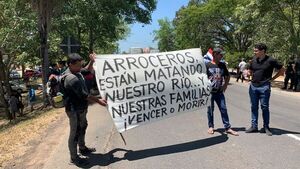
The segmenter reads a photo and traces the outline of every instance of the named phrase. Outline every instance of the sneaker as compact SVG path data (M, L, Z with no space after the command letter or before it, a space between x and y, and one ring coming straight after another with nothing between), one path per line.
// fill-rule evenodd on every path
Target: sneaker
M86 158L83 158L78 156L74 158L72 158L70 159L70 163L71 165L82 166L88 165L89 163Z
M265 132L268 136L272 136L272 133L269 127L264 127Z
M258 132L258 129L254 127L251 127L245 131L245 133L249 133Z
M94 148L90 148L85 146L83 149L79 148L79 150L80 154L85 155L89 154L93 152L96 152L96 149Z

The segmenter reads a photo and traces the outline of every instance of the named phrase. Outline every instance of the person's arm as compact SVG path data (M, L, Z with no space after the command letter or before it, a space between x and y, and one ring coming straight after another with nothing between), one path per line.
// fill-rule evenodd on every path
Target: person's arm
M222 91L225 92L229 83L230 80L230 76L225 76L224 78L225 82L223 86L222 87Z
M282 75L284 75L285 69L283 66L280 70L279 68L279 71L275 74L276 75L272 77L271 80L272 81L273 81L277 78Z
M230 77L229 72L225 64L224 65L224 81L225 81L223 86L222 87L222 91L225 92L229 83L230 79Z
M103 106L107 106L107 101L105 99L94 97L96 96L89 95L87 98L87 100L98 103L99 104Z
M97 54L93 52L89 55L90 61L89 62L85 67L85 69L90 70L88 71L93 72L94 68L93 70L93 65L95 61L96 55Z

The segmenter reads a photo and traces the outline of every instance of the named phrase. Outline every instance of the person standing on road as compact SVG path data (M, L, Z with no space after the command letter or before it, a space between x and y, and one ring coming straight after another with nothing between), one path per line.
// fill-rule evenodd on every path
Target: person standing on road
M284 86L283 85L282 89L287 89L289 80L291 81L289 89L293 89L293 88L295 84L295 74L294 67L294 63L293 61L289 61L287 65L285 73Z
M242 58L238 66L238 71L239 69L237 76L236 82L240 81L239 80L240 78L243 84L244 79L245 79L243 75L243 73L246 68L246 63L243 58Z
M249 93L251 104L251 127L245 131L247 133L258 132L258 113L259 101L261 106L262 111L263 123L263 127L261 131L272 137L272 133L269 127L270 116L269 107L269 102L271 91L271 82L284 73L285 70L282 64L280 64L277 60L270 56L266 55L267 47L264 43L259 43L254 46L254 57L250 65L250 72L252 75L252 79L251 83L249 87ZM279 70L273 78L272 75L274 68Z
M70 133L68 141L68 145L70 153L70 158L71 158L70 162L76 165L86 164L88 162L84 158L80 157L77 153L77 144L79 147L79 152L83 155L85 155L96 151L96 149L87 147L85 143L85 136L86 130L88 125L86 116L88 108L88 101L98 102L97 103L103 106L107 106L106 100L90 95L88 91L83 77L81 73L82 67L82 57L78 54L74 53L69 56L67 63L69 68L65 71L61 77L61 82L64 88L64 96L65 110L67 115L69 119L70 127ZM86 68L92 69L92 65L94 61L95 54L91 54L90 57L91 59L89 63Z
M295 80L294 91L300 90L297 88L300 82L300 58L298 55L298 59L296 61L294 69L295 71L295 78L294 76Z
M238 133L232 129L230 124L228 115L227 110L224 93L226 91L230 78L228 70L224 62L220 62L225 52L220 48L215 48L213 51L213 59L212 61L207 63L206 65L207 69L207 75L211 82L211 88L212 86L211 95L211 105L207 107L209 108L207 110L208 124L209 128L207 133L212 134L214 133L214 114L213 116L214 108L214 102L216 102L219 108L226 133L238 136Z

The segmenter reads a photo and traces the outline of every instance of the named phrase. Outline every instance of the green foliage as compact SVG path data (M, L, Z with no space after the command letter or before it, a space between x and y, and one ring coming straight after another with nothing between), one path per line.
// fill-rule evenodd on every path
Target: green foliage
M183 49L188 48L201 47L204 51L210 47L221 46L230 52L226 54L226 59L232 67L241 58L251 58L253 44L260 42L266 43L269 48L268 53L282 61L288 60L300 55L300 1L282 0L269 0L271 1L259 0L190 0L189 4L176 12L176 17L173 21L174 29L172 33L175 37L175 45L177 49Z
M167 18L163 19L158 20L158 21L160 28L158 31L154 31L155 37L154 41L155 40L158 40L158 49L161 51L172 51L176 49L175 42L174 44L175 40L174 28L171 22L170 22Z
M82 53L85 54L92 50L99 52L111 53L117 50L117 46L116 42L126 36L128 32L127 24L135 22L149 23L151 20L151 13L156 7L156 0L147 0L126 0L122 1L116 0L103 0L99 1L91 0L73 0L66 4L63 9L63 15L55 18L54 25L54 30L58 32L62 36L73 36L82 43Z

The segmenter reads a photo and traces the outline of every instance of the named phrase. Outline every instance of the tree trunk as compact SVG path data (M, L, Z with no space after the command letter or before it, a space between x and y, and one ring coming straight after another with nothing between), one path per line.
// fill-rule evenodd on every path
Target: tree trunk
M8 93L12 92L10 90L10 86L8 81L5 75L6 75L5 70L5 66L3 62L3 56L1 50L0 51L0 76L2 77L0 83L0 102L2 106L3 104L5 115L6 113L6 118L10 120L12 119L12 117L9 111L8 103L6 99L5 98L4 87L3 89L4 85L7 90L5 91ZM2 83L3 82L5 83Z
M40 55L42 59L42 76L43 90L43 94L44 106L48 104L48 102L46 90L46 84L48 80L49 65L48 48L48 41L47 43L48 35L48 24L49 12L47 8L49 4L48 5L48 1L42 1L38 2L43 4L39 4L39 26L40 44Z

